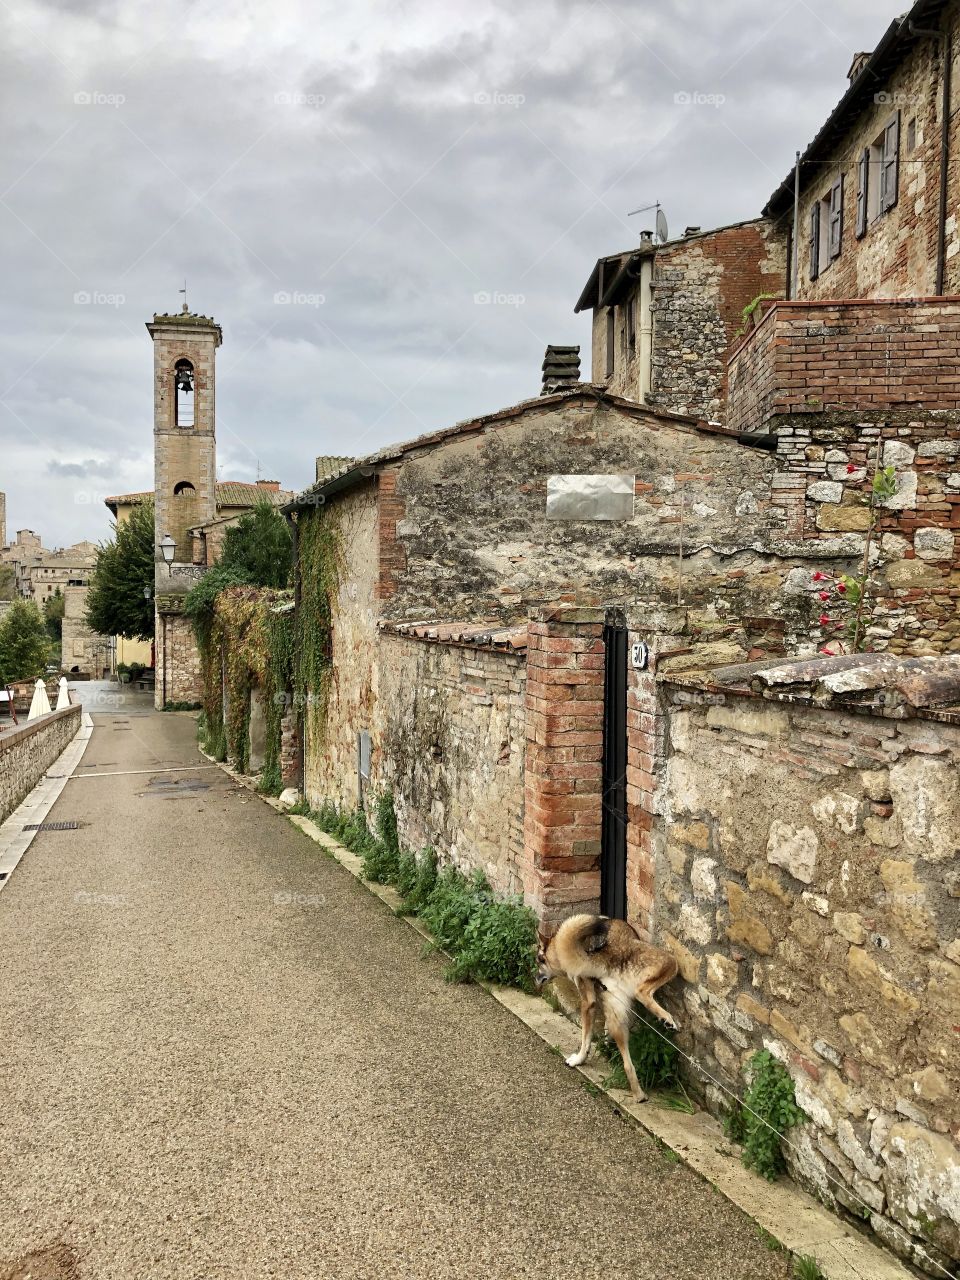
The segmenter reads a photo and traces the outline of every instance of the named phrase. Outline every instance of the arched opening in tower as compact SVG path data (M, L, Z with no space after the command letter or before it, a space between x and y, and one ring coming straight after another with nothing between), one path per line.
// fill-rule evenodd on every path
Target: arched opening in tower
M187 359L181 359L176 363L174 373L175 407L175 425L182 428L194 426L195 419L194 367Z

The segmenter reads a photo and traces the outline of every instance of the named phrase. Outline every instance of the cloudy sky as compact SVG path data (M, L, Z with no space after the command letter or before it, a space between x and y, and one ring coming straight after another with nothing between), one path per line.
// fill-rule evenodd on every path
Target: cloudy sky
M33 527L50 546L108 534L103 495L152 487L151 347L143 323L156 311L178 309L185 277L191 309L216 317L225 332L218 363L218 463L221 478L278 478L288 488L309 484L318 452L357 454L536 394L545 343L588 342L588 318L571 311L596 257L631 246L652 216L627 217L629 210L660 200L675 232L754 216L841 94L852 52L873 46L899 8L893 0L480 0L206 3L202 0L1 0L0 89L4 122L0 176L0 488L8 494L8 528Z

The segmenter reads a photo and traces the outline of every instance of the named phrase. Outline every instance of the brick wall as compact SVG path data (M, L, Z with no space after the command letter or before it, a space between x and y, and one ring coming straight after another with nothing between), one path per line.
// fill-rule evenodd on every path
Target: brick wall
M803 169L800 211L799 298L898 297L927 296L935 289L941 120L940 49L936 39L921 38L911 43L902 40L903 58L883 83L873 79L859 112L839 134L834 148L819 152L814 163ZM871 220L864 238L856 238L857 160L897 112L900 118L900 161L897 204L887 212ZM830 185L843 175L843 229L841 254L823 268L815 281L810 280L808 241L812 205L828 196ZM947 249L945 293L960 293L960 265L957 212L960 201L960 174L955 161L960 149L960 120L954 107L949 142ZM960 81L960 47L953 38L953 92ZM946 30L956 25L958 5L950 4L941 20ZM909 149L908 135L911 118L916 121L916 146ZM869 182L879 187L878 165L872 164ZM792 222L792 204L783 215L783 226Z
M528 630L525 724L526 756L524 787L524 887L526 898L548 929L578 910L597 910L599 901L602 786L604 642L602 612L559 609L537 613Z
M868 1219L886 1243L917 1264L948 1266L960 1259L960 1223L956 1211L960 1146L960 1064L957 1018L960 1003L960 869L956 835L960 827L960 725L882 717L700 691L674 681L662 686L670 737L657 846L656 928L680 960L681 976L668 997L681 1006L681 1044L717 1082L740 1091L745 1062L765 1046L786 1064L809 1122L792 1131L792 1171L827 1201ZM709 1086L706 1098L715 1109L727 1105L720 1089Z
M80 727L81 708L78 704L13 728L5 729L0 735L0 822L4 821L27 796L74 737Z
M773 415L847 408L866 414L911 406L918 410L956 411L960 405L960 300L914 299L823 302L781 302L771 307L757 329L732 353L729 364L728 426L739 431L760 431Z
M454 863L465 871L481 868L497 892L520 893L523 889L523 803L525 662L522 653L406 637L384 632L379 641L379 697L372 715L374 792L388 786L393 790L401 840L407 848L434 847L443 863Z

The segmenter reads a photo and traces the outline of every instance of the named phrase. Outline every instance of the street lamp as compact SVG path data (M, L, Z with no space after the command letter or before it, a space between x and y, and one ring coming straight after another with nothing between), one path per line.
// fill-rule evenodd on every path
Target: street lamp
M175 550L175 541L169 533L166 533L160 541L160 549L162 557L168 568L168 573L172 573L171 566L174 558Z

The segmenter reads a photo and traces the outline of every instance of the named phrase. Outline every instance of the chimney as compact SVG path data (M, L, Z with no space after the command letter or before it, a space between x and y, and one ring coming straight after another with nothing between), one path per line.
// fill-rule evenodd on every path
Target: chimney
M684 235L686 237L699 234L701 230L701 225L690 225L685 228Z
M852 84L868 61L872 55L872 51L862 51L855 54L847 74L849 82Z
M580 346L561 346L549 345L546 349L545 357L542 366L542 386L541 395L546 395L578 385L580 380Z
M270 480L258 479L256 483L258 487L274 492L279 492L280 488L280 482L277 480Z
M640 240L641 246L649 246L653 244L653 232L650 230L645 230L640 232Z

